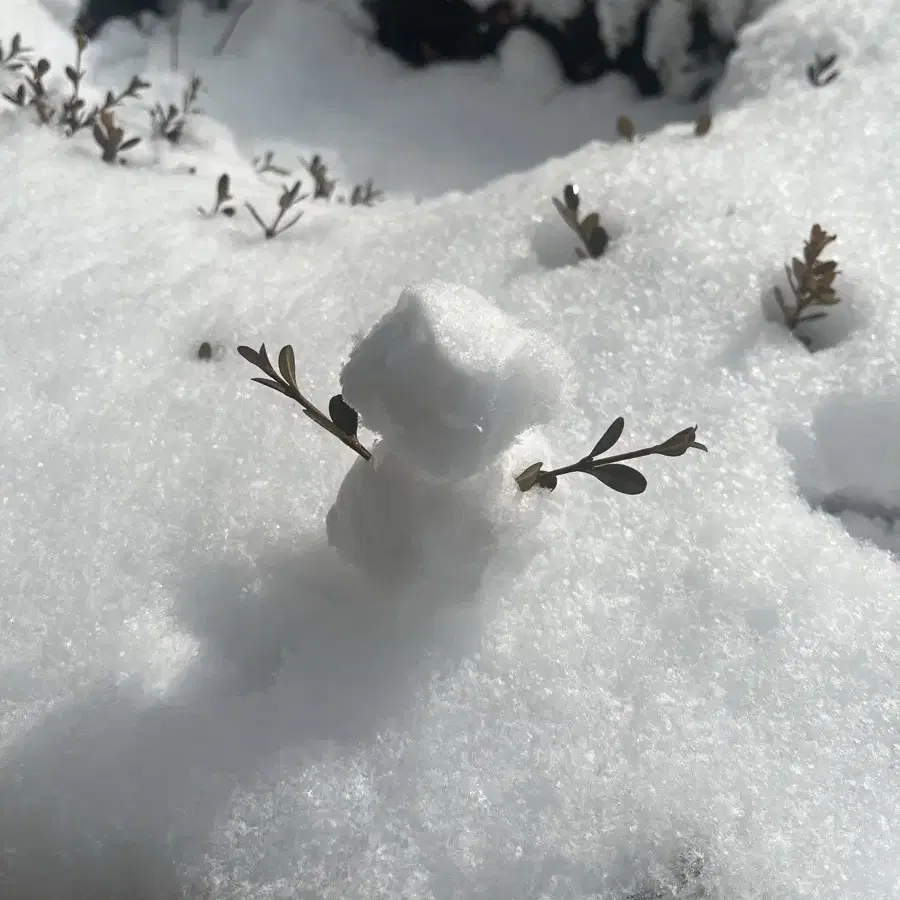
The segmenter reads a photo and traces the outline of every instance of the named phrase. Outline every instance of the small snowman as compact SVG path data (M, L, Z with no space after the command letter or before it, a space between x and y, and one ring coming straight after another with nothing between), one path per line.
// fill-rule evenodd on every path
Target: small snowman
M342 557L375 577L424 575L465 581L467 589L476 589L497 540L496 528L490 514L490 500L499 490L516 490L513 483L504 484L496 462L524 431L550 421L568 384L569 363L566 355L538 333L526 330L471 287L433 282L405 289L396 305L363 337L352 352L341 374L342 398L360 414L367 428L380 435L371 463L360 458L347 474L327 519L328 539Z
M516 493L515 483L503 474L500 458L524 432L549 423L569 389L571 365L568 355L535 330L528 330L472 288L437 281L405 288L396 304L358 341L341 372L341 394L331 400L330 421L315 409L306 413L355 449L359 457L346 475L327 517L327 538L341 558L381 585L438 580L455 584L465 593L475 592L498 544L498 528L491 507L501 491ZM355 430L359 420L379 438L369 451L359 443ZM271 375L254 350L241 348L242 354ZM277 374L268 385L293 396L278 384Z

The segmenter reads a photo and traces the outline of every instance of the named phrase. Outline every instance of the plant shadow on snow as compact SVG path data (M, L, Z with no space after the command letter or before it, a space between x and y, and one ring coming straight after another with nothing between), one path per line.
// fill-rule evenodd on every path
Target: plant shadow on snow
M164 699L148 697L141 686L129 681L97 686L78 702L51 714L8 751L0 777L0 843L4 848L0 893L5 900L84 900L173 900L181 894L183 875L202 860L208 837L234 790L252 781L285 748L301 748L313 759L321 747L353 747L373 738L380 727L398 723L410 708L416 688L478 644L480 608L474 597L475 583L490 560L490 524L475 493L463 497L452 491L449 500L416 509L415 528L438 539L445 529L458 535L450 560L430 570L427 557L410 551L389 580L353 570L322 538L311 537L303 548L266 553L253 564L244 560L200 567L188 575L174 615L202 645L193 663Z
M811 435L799 428L785 429L781 437L782 445L794 456L796 476L800 494L812 508L838 519L851 537L863 543L870 543L900 558L900 467L897 460L896 448L900 439L900 400L892 395L870 396L849 393L827 399L814 415Z

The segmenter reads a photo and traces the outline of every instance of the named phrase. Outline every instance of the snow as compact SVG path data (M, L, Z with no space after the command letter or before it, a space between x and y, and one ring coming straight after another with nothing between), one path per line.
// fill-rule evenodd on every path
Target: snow
M472 288L440 282L407 287L396 304L353 349L341 374L342 397L359 413L368 427L380 435L407 470L431 479L459 481L486 469L525 429L550 422L557 407L562 402L571 362L537 332L528 332ZM472 323L480 325L473 334Z
M164 31L141 41L116 28L88 53L90 97L138 72L154 84L121 118L143 140L124 166L103 166L87 132L69 140L5 105L0 114L0 341L0 497L0 896L7 900L242 898L610 898L658 896L846 900L900 897L900 708L900 570L897 557L900 324L897 247L900 2L784 0L750 28L713 99L711 134L694 139L685 107L637 106L617 79L536 102L494 63L410 73L364 45L329 9L275 0L247 14L222 58L209 58L223 20L193 11L185 17L181 68L201 72L209 89L181 147L151 141L143 105L177 92ZM293 344L301 389L320 406L340 390L353 350L412 286L419 323L454 313L453 339L403 363L414 388L428 393L441 363L521 405L534 386L541 356L516 357L518 334L536 334L571 360L571 377L552 413L509 426L469 479L434 483L402 459L411 443L360 428L379 465L366 464L287 399L258 385L234 347ZM835 234L843 311L812 354L769 315L770 294L815 222ZM583 456L617 415L625 417L624 452L696 424L709 453L637 461L650 486L641 497L625 497L578 473L560 477L557 490L518 492L513 477L534 461L560 467ZM372 176L387 198L370 210L310 199L297 226L267 242L242 205L273 213L283 177L254 173L251 157L271 148L286 167L319 151L346 185ZM1 41L17 30L58 69L72 58L63 1L3 0ZM611 236L602 259L582 262L550 199L574 181ZM817 90L803 76L813 52L840 51L838 80ZM221 172L230 172L238 215L203 218ZM631 115L644 142L612 141L618 114ZM502 363L521 359L522 390L507 395ZM201 340L217 348L209 362L196 358Z
M503 74L507 81L527 90L530 95L547 103L559 93L563 83L560 65L547 41L524 29L513 29L504 39L498 49L498 57Z

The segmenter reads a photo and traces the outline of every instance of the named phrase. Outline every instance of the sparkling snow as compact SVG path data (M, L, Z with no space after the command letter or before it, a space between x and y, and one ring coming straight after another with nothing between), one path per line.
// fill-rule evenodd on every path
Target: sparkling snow
M898 195L900 191L900 0L784 0L748 29L712 104L712 133L694 139L686 108L637 104L619 79L536 101L495 62L408 74L318 5L274 0L247 14L222 58L209 57L223 20L190 11L182 41L182 70L201 72L210 89L180 148L152 142L140 102L121 118L144 138L125 167L104 167L87 133L68 141L5 105L0 110L0 422L0 896L5 900L170 900L181 895L219 900L707 897L729 900L868 900L900 897L900 459ZM386 453L370 469L287 399L256 384L236 345L294 345L299 385L319 405L338 392L351 351L411 286L436 283L432 311L463 297L442 361L463 379L476 373L465 353L500 364L519 334L538 334L572 363L554 414L515 419L468 480L428 486ZM563 476L556 491L518 493L513 476L538 459L557 467L583 456L618 414L627 420L621 448L638 448L694 423L711 452L638 461L650 484L643 497L621 497L585 475ZM254 173L251 157L269 148L285 166L320 151L345 183L373 177L388 199L371 210L304 200L305 218L268 243L242 205L273 211L282 177ZM835 233L842 308L809 329L821 351L811 354L771 317L771 290L815 222ZM93 94L139 73L153 83L144 104L177 95L164 28L146 40L117 25L88 55ZM68 0L2 0L0 41L17 31L59 69L71 59ZM571 180L611 234L606 256L583 263L550 201ZM838 81L816 91L803 74L814 52L840 51ZM203 219L220 172L230 171L238 216ZM400 355L412 389L427 396L437 354ZM536 358L520 369L525 388L485 379L510 404L535 396ZM612 142L616 115L632 115L644 142ZM435 386L433 426L443 428L441 392ZM216 348L211 361L196 359L202 340Z

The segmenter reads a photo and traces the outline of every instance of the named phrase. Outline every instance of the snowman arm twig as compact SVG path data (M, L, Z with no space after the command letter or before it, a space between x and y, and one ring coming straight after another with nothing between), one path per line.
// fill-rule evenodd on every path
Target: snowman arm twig
M257 352L248 346L240 346L236 349L242 357L265 373L267 378L253 378L252 380L285 395L299 404L307 416L350 448L365 460L371 460L371 453L360 442L357 436L359 416L343 399L340 394L334 396L329 403L330 418L323 413L302 394L297 386L294 350L291 345L284 346L279 354L278 362L280 376L269 359L264 343Z

